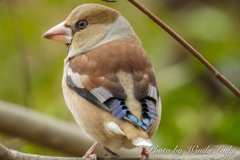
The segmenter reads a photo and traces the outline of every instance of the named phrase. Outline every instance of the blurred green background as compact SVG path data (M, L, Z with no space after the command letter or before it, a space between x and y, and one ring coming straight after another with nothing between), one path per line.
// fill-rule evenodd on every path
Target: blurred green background
M201 147L213 144L227 144L240 146L240 103L239 99L224 86L214 78L210 71L171 37L145 15L125 0L120 0L116 3L107 3L100 0L15 0L0 0L0 100L16 103L58 118L75 123L73 118L64 101L61 86L61 82L63 70L63 61L67 54L67 47L61 44L41 38L42 34L50 28L63 21L76 6L85 3L100 3L116 9L129 21L142 41L143 47L149 55L156 72L159 90L162 102L162 120L153 142L161 148L167 148L174 149L177 144L181 148L191 145L197 144ZM240 18L240 1L229 0L138 0L159 17L193 46L197 50L214 66L238 88L240 88ZM22 152L49 155L59 155L63 154L27 141L6 135L0 134L0 143L8 147Z

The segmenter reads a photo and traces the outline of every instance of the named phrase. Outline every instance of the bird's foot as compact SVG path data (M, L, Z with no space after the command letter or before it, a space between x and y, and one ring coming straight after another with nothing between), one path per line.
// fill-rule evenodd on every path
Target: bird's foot
M97 160L97 154L94 154L93 152L96 147L97 147L98 143L99 142L95 142L93 145L86 153L82 158L91 158L93 160Z
M143 147L142 150L140 157L139 155L140 160L146 160L144 159L149 158L149 154L146 148Z
M94 154L93 152L91 153L87 153L81 158L91 158L93 160L97 160L97 154Z

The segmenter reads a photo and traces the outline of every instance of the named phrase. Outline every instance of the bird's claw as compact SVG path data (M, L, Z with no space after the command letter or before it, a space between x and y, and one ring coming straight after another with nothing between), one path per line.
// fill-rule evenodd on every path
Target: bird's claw
M97 160L97 154L91 154L89 157L93 160Z
M97 154L91 153L92 154L87 154L82 157L83 158L91 158L93 160L97 160Z

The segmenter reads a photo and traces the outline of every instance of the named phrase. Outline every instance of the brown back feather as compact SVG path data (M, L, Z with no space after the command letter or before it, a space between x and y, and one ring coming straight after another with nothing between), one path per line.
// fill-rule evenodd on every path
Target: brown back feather
M81 75L86 75L89 77L83 82L83 86L88 90L91 90L98 87L104 87L117 96L126 97L124 90L120 83L116 74L118 71L122 71L133 74L133 83L134 87L135 97L139 100L145 97L148 93L149 84L156 86L156 82L154 72L153 72L151 63L146 53L142 48L140 40L136 38L121 38L123 39L116 40L106 43L91 50L86 53L78 55L74 57L69 59L69 65L73 71Z

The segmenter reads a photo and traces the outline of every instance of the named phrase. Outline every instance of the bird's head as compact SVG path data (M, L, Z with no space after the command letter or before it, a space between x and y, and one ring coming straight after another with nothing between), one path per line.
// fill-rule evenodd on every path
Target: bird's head
M98 4L84 4L75 8L70 14L65 21L57 25L46 32L43 37L48 39L66 44L69 48L68 58L72 57L78 54L84 53L100 45L119 38L131 36L136 36L132 28L126 19L122 17L120 13L117 11L108 7Z

